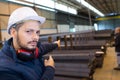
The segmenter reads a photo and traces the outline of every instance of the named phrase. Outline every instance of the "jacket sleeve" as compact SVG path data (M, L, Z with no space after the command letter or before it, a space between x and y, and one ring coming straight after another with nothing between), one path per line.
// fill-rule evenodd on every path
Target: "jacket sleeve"
M118 34L115 40L115 46L120 46L120 34Z
M53 67L49 66L47 66L45 71L43 75L40 80L53 80L54 79L55 69Z
M22 77L18 76L20 75L9 73L11 72L4 72L0 71L0 80L23 80Z
M38 46L40 55L44 55L48 53L49 52L50 52L58 47L59 46L55 43L43 43L45 44L41 44Z

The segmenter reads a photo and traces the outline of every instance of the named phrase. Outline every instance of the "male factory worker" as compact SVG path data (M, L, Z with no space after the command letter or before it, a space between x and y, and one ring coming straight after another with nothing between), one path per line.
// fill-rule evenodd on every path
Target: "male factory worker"
M40 32L40 26L45 22L45 18L38 15L32 8L26 7L23 7L16 9L11 15L8 22L8 26L7 30L8 32L11 36L11 38L5 42L0 52L0 80L53 80L54 74L54 61L51 55L48 60L44 60L42 56L47 53L58 47L60 45L60 41L56 41L55 43L43 44L42 45L39 41L38 43Z
M114 70L120 70L120 27L116 27L115 30L115 49L117 60L117 67L114 68Z

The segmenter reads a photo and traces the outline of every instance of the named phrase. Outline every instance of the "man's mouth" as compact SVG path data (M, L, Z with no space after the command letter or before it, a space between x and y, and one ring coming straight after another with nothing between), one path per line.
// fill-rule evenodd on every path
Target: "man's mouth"
M35 41L31 41L33 42L29 42L29 44L34 45L32 46L37 45L37 42Z

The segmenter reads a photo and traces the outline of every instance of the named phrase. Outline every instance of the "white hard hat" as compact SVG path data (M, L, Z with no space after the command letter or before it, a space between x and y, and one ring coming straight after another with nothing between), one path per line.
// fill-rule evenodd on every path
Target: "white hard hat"
M46 19L44 17L38 16L38 15L32 8L28 7L23 7L19 8L12 12L12 13L9 19L8 24L7 30L10 35L10 29L12 26L13 25L16 23L21 22L19 21L31 20L35 20L40 21L41 25L42 24L44 23Z

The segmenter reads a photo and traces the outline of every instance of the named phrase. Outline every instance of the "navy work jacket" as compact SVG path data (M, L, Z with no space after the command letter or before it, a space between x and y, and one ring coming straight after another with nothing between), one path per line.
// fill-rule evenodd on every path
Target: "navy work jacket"
M44 64L43 58L42 56L47 53L51 51L56 48L57 48L57 44L38 44L39 50L39 58L34 59L31 61L22 61L17 58L16 52L11 44L13 39L12 38L10 39L7 41L6 41L4 45L0 51L0 80L53 80L55 70L53 70L55 69L49 66L45 67Z

